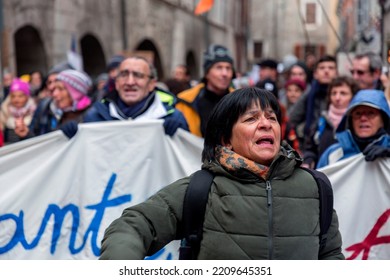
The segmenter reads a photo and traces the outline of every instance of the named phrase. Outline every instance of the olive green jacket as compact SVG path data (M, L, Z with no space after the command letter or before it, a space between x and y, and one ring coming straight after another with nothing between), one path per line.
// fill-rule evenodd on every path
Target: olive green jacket
M216 162L206 163L202 166L216 173L211 188L205 216L203 238L200 246L199 259L283 259L344 259L341 249L342 242L338 227L338 219L335 211L329 231L326 247L319 253L320 212L318 187L314 179L309 173L298 167L300 163L293 152L286 152L283 147L271 166L267 181L244 169L232 175ZM124 210L123 214L108 227L103 238L101 259L141 259L156 252L172 240L182 238L181 223L184 197L190 178L186 177L175 182L163 189L143 203Z

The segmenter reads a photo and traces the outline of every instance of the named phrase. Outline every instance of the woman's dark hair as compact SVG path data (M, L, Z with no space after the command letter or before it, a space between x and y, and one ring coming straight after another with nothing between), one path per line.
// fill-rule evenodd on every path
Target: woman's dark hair
M332 80L328 86L327 96L327 100L328 106L329 108L330 102L330 94L333 88L335 87L339 87L345 85L347 85L351 90L352 94L352 98L355 96L359 89L359 85L357 83L352 77L346 76L338 76Z
M214 159L215 155L215 147L222 144L230 141L232 134L232 128L242 114L243 115L253 103L258 104L263 111L267 108L271 108L276 115L279 125L281 122L281 112L278 100L272 93L266 90L254 87L245 88L239 89L223 97L214 108L211 114L207 124L204 142L204 148L202 154L202 161L209 161Z

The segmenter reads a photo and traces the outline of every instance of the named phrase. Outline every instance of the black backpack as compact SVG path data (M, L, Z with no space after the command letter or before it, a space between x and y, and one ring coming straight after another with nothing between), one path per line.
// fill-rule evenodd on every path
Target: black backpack
M214 176L212 173L203 169L195 172L189 183L184 199L182 223L183 223L184 238L181 240L181 244L179 252L179 260L189 260L196 259L200 248L200 243L202 239L203 225L206 206L210 189ZM327 232L330 226L332 220L333 206L333 193L331 184L326 175L319 171L305 168L301 168L308 172L313 176L317 183L319 191L320 203L320 250L325 247L327 238Z

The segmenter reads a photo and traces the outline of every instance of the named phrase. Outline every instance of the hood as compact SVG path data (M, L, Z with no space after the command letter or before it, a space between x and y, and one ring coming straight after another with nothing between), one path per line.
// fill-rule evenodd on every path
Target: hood
M348 123L349 116L352 110L356 107L362 105L369 106L380 110L386 115L390 118L390 109L387 100L383 91L377 90L373 90L359 90L352 100L337 129L336 132L340 132L345 131L348 127ZM389 123L388 121L384 123ZM388 129L388 127L385 128Z

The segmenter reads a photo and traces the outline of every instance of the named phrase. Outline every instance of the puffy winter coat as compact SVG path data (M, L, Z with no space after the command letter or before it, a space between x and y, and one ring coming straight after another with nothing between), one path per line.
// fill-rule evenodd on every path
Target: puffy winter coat
M217 162L206 163L202 166L215 174L206 209L203 232L198 259L344 259L341 250L341 237L339 232L337 214L333 212L332 223L329 229L327 242L325 248L319 252L320 212L318 187L313 177L300 167L294 153L288 153L282 148L280 155L275 159L270 168L269 177L265 180L255 174L243 169L234 175L230 174ZM106 229L102 244L101 259L141 259L156 252L172 240L183 238L182 223L183 199L191 177L186 177L175 182L160 191L145 202L135 206L125 209L121 217L116 220Z

